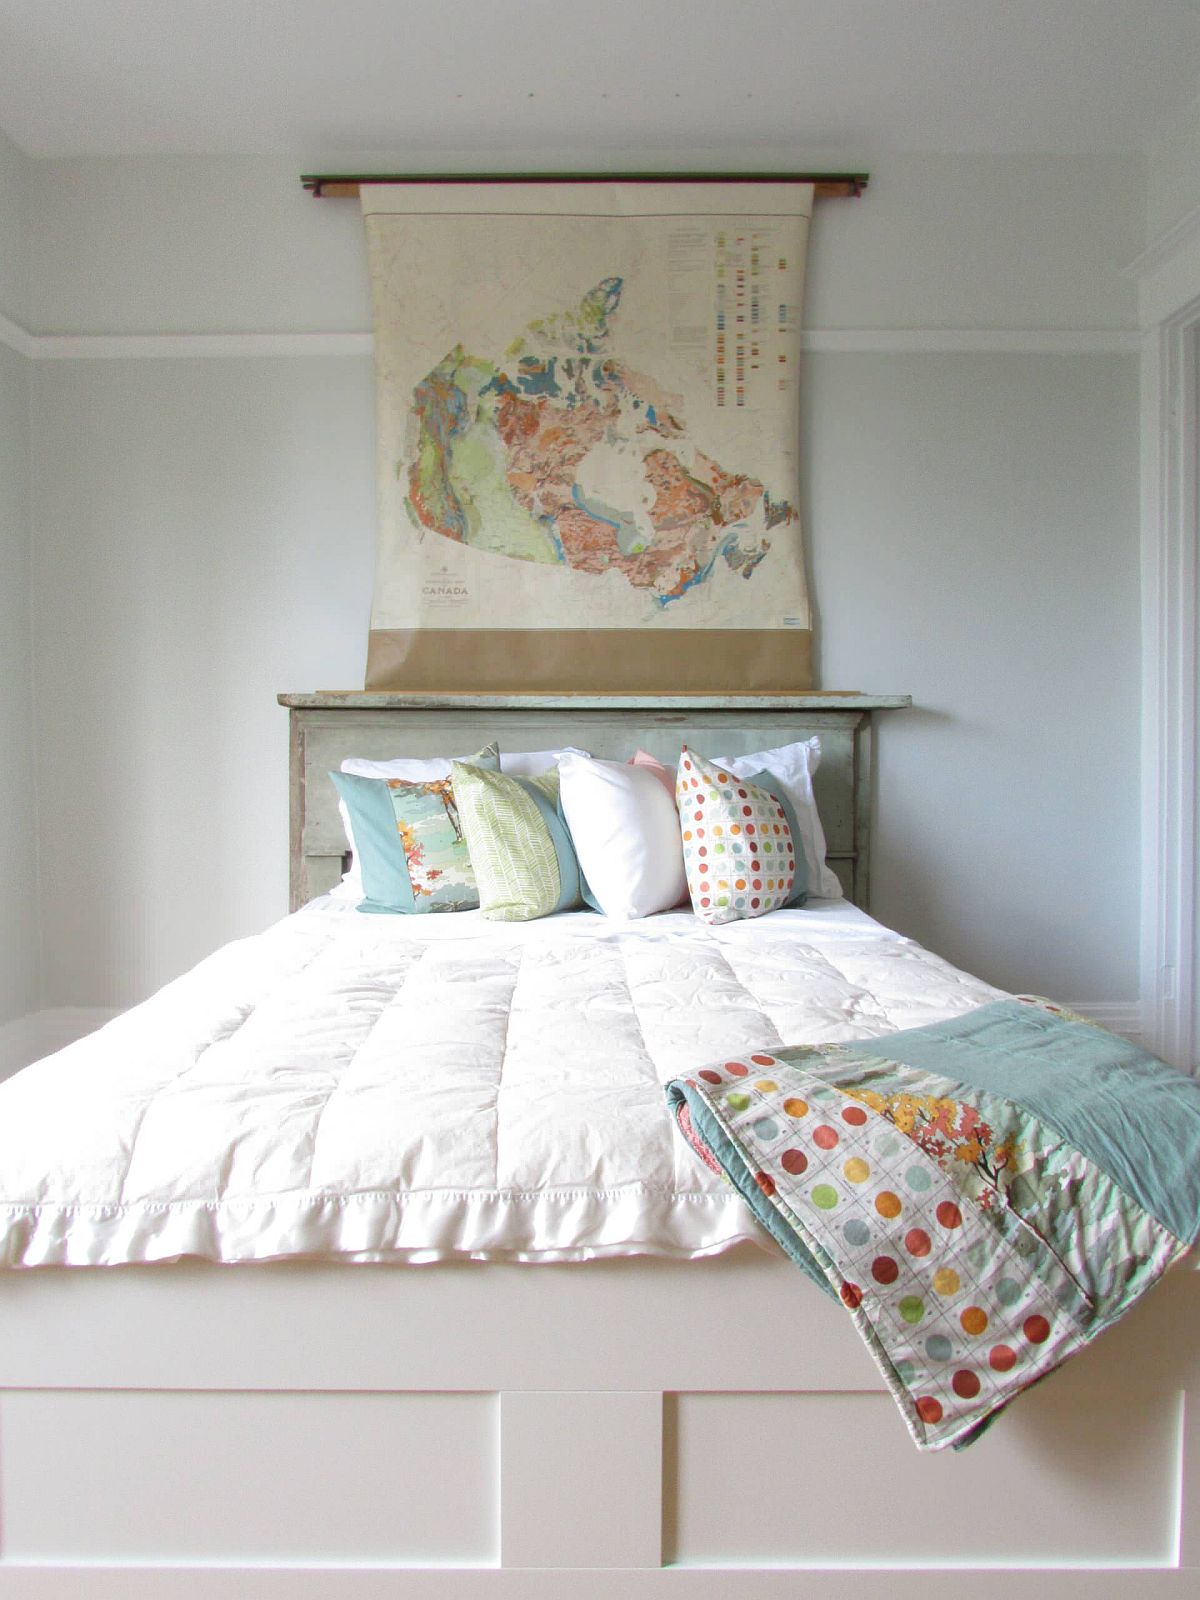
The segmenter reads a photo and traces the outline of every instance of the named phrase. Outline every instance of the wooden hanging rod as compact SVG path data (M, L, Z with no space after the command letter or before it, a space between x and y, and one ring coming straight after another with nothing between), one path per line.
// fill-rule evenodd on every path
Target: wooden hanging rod
M504 182L539 183L558 183L667 182L675 184L723 182L738 183L805 182L814 184L815 196L819 198L858 197L870 183L868 173L757 173L571 173L481 174L375 174L303 175L301 179L304 188L316 198L357 198L362 185L389 184L482 184Z

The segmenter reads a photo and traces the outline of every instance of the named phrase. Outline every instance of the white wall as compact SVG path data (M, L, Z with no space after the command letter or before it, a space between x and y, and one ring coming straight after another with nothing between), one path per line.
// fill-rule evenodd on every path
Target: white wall
M1146 181L1140 160L934 157L874 160L867 198L821 206L813 242L807 321L817 329L912 329L915 352L823 351L807 359L807 516L825 685L912 692L921 709L882 728L876 912L988 979L1073 1000L1133 1000L1137 985L1137 371L1135 354L935 353L928 330L1045 330L1125 330L1134 327L1133 289L1117 271L1142 246ZM226 937L253 929L285 908L286 729L275 691L361 683L374 534L371 371L368 357L278 359L49 361L34 363L34 575L46 933L45 1004L116 1005L139 997ZM204 160L38 163L31 321L49 334L365 330L369 321L360 222L352 204L309 200L289 162Z
M373 392L370 359L48 362L37 366L35 385L37 543L35 581L46 950L45 1003L119 1006L139 997L233 935L253 931L287 910L287 715L274 701L281 689L362 686L374 536Z
M871 909L883 920L1003 987L1079 1001L1132 1000L1137 994L1139 854L1139 688L1136 359L1128 355L810 356L807 443L811 543L820 628L820 678L825 687L875 687L912 693L915 710L881 718L879 831Z
M0 339L0 819L0 1025L26 1013L35 1004L38 954L37 845L34 798L33 717L30 663L30 503L29 362ZM0 135L0 314L20 324L28 312L27 161Z

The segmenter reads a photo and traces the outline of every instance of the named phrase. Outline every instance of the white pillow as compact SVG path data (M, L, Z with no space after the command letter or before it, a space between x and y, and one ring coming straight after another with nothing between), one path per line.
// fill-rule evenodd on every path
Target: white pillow
M561 805L583 874L594 899L606 917L637 920L677 905L688 896L680 830L675 804L658 776L640 765L595 759L573 752L562 755L559 762Z
M340 771L370 777L408 782L428 782L449 776L453 761L468 761L470 756L459 757L401 758L380 761L363 758L348 758L342 761ZM565 753L584 754L571 747L543 751L502 753L500 757L500 772L515 776L532 775L548 770Z
M545 772L556 765L565 754L586 756L590 753L573 747L562 747L543 751L500 753L500 769L503 774L514 776L535 776Z
M429 782L450 776L452 762L470 757L398 758L383 761L350 757L342 761L340 770L347 773L388 780L417 783ZM572 747L532 752L514 752L500 755L500 771L515 776L534 775L552 768L560 756L568 752L583 754ZM357 901L365 898L348 811L344 802L339 799L339 814L347 845L353 856L349 869L331 892L331 898Z
M815 802L812 777L820 762L820 738L813 737L805 741L737 758L713 757L713 763L739 778L752 778L755 773L765 771L777 779L792 803L803 844L808 872L810 896L827 899L843 898L843 891L839 880L826 863L826 842Z

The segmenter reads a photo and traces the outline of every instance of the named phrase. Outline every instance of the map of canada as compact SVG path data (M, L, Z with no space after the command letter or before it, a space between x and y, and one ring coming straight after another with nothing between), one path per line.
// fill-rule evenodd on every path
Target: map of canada
M482 551L530 562L562 565L586 574L616 573L664 608L710 578L719 561L748 581L769 551L772 531L797 520L794 508L755 478L722 466L689 440L682 398L609 353L624 282L614 275L590 288L576 307L534 321L501 353L475 354L456 344L413 390L405 453L396 470L406 487L406 506L413 525Z

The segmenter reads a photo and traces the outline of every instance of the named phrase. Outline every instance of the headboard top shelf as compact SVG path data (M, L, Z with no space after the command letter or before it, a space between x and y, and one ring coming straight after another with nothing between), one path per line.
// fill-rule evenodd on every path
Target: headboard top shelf
M344 869L345 841L330 773L347 757L445 756L472 751L496 738L504 751L543 751L576 744L601 758L627 760L638 747L673 766L684 742L710 755L748 755L818 734L822 757L813 782L826 836L828 858L850 898L866 906L872 793L871 727L874 713L910 707L910 696L837 693L726 695L670 695L414 694L347 691L279 694L291 725L291 904L294 909L334 886Z
M460 708L504 710L690 710L694 711L743 710L763 712L805 710L824 711L841 710L864 711L910 708L912 696L871 694L851 691L798 692L785 694L709 695L568 695L460 693L437 694L346 690L278 694L278 703L292 709L447 709Z

